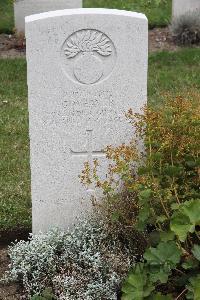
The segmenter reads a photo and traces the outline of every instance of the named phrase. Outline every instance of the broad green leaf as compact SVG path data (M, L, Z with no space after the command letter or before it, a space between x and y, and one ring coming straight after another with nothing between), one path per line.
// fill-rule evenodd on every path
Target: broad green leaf
M200 202L199 198L194 200L186 201L185 203L179 206L179 210L174 212L171 219L170 227L173 232L178 236L181 242L185 241L189 232L192 233L195 231L195 226L200 224Z
M121 298L121 300L133 300L133 298L131 294L125 294L127 295L123 295Z
M160 241L160 233L157 231L153 231L149 233L149 242L151 247L156 247Z
M163 269L162 268L162 267L159 268L154 268L154 271L151 267L150 270L150 280L154 283L155 283L159 281L164 284L165 283L167 283L169 275L171 274L171 270L169 267L167 271Z
M162 283L166 283L168 279L168 277L171 273L171 269L175 268L176 266L180 261L181 256L181 252L174 241L170 241L166 242L162 242L155 248L150 248L145 251L144 256L149 266L150 270L150 276L152 281L155 282L159 281Z
M175 236L174 232L170 231L166 232L160 232L160 237L161 241L166 242L174 240Z
M200 199L197 199L193 200L187 201L182 205L183 211L189 218L192 224L193 223L195 225L200 225Z
M150 208L148 204L147 202L143 207L142 206L138 215L137 225L136 226L139 231L143 231L145 228L145 227L147 224L148 219L150 215Z
M187 298L188 299L200 300L200 275L196 275L198 276L192 278L189 280L189 284L187 286L188 291Z
M143 263L138 263L136 266L129 274L123 285L122 290L123 294L121 299L124 300L133 300L131 299L138 300L142 300L149 296L151 293L155 288L149 280L147 272Z
M160 293L156 293L158 294L155 294L148 298L148 300L173 300L172 296L170 295L163 295Z
M139 220L144 222L145 221L147 220L149 216L149 212L150 210L149 205L146 205L140 209L140 212L138 218Z
M169 219L164 215L160 215L162 216L158 216L156 220L157 223L163 223Z
M192 257L186 260L186 261L182 263L182 267L186 270L192 269L196 269L199 265L199 262L194 258Z
M195 229L195 225L191 224L189 217L184 214L180 211L176 211L172 216L170 224L170 229L177 235L181 242L184 242L186 239L189 232L193 233Z
M166 263L172 267L175 267L177 263L179 263L181 255L181 252L174 241L169 241L165 243L163 242L162 242L155 248L150 248L145 252L144 257L150 265L162 265L166 264Z
M199 261L200 261L200 246L198 245L194 245L192 252L195 258Z

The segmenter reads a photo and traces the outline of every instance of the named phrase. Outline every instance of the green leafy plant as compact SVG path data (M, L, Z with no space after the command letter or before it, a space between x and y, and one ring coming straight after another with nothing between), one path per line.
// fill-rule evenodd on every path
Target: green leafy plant
M200 275L198 275L198 276L190 278L189 283L187 286L188 291L187 295L187 299L189 299L200 300Z
M177 299L181 297L193 297L187 299L199 299L199 290L198 285L200 273L200 193L199 189L200 177L200 160L199 155L200 149L199 145L200 137L200 93L187 93L184 99L181 95L173 99L169 94L166 98L164 107L160 110L145 108L143 114L137 114L130 110L127 114L128 119L132 122L135 133L135 139L128 145L123 144L117 147L108 146L106 150L107 158L111 160L106 180L101 180L98 174L99 162L95 160L93 168L86 164L86 168L81 175L81 179L84 184L92 183L103 190L105 196L102 204L97 204L97 209L104 213L109 222L112 231L121 226L123 228L122 232L126 232L126 228L134 228L145 233L147 247L143 254L143 261L142 268L140 263L130 272L124 283L122 290L123 294L122 299L169 299L175 295ZM144 149L136 141L144 140ZM163 287L164 295L160 294ZM118 188L123 185L123 189ZM125 200L128 205L124 205Z
M153 295L148 299L151 300L173 300L171 295L163 295L159 293Z
M193 200L187 201L177 207L178 208L173 214L170 221L170 227L172 231L176 234L181 242L183 242L186 240L189 233L194 233L197 225L200 225L200 199L197 199ZM198 238L199 238L198 233L196 233Z
M122 300L132 300L130 299L141 300L147 298L155 288L152 283L149 279L149 275L146 270L144 266L144 264L140 263L136 265L136 267L129 274L123 286L122 291L123 293Z
M31 296L31 300L56 300L56 298L53 294L52 289L48 288L46 288L42 294L42 296L36 295L32 297Z
M148 248L144 254L144 257L147 262L148 265L151 270L151 279L154 283L159 281L162 283L166 283L168 279L169 275L171 275L171 270L176 267L176 266L180 261L181 256L181 252L174 241L170 241L165 243L163 242L159 243L157 247L156 248L152 248L152 247Z

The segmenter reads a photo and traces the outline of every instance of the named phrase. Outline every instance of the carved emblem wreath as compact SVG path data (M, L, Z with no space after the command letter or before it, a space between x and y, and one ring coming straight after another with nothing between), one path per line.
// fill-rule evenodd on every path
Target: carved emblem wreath
M103 33L96 30L80 30L69 37L66 43L64 48L64 52L67 58L71 60L75 59L73 69L74 75L77 80L82 83L87 84L92 84L98 82L103 76L103 72L104 70L102 58L105 57L109 57L112 53L113 49L112 48L112 44L108 37Z
M111 44L109 40L103 33L93 30L84 30L79 32L78 32L72 36L70 38L67 42L67 46L64 50L67 57L68 58L72 58L74 57L81 52L96 52L101 55L103 56L107 56L111 55L112 51L112 49Z

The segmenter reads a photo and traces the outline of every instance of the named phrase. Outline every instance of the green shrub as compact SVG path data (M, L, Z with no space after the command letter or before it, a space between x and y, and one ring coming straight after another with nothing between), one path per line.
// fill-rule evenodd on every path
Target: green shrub
M172 21L171 30L175 41L180 44L186 45L199 44L200 42L200 10L199 10L192 12L188 12L188 13L176 18Z
M86 163L81 179L84 184L93 183L103 190L105 196L102 204L98 204L97 209L104 213L106 220L110 218L111 230L116 230L114 224L125 229L133 227L142 232L145 231L148 245L143 256L143 264L139 263L130 273L122 288L123 295L122 299L172 299L172 295L187 295L187 299L200 299L200 292L198 287L200 274L200 194L199 188L200 178L200 160L199 156L200 148L200 93L187 93L184 98L180 96L173 98L167 95L164 107L160 110L145 108L143 114L134 114L131 110L126 114L136 131L136 138L128 145L121 145L115 148L110 146L107 149L107 158L111 160L106 180L101 180L98 175L98 163L95 159L93 169ZM137 141L144 139L143 151ZM130 205L124 206L124 195ZM123 186L123 190L119 193L119 187ZM164 295L158 294L164 290Z

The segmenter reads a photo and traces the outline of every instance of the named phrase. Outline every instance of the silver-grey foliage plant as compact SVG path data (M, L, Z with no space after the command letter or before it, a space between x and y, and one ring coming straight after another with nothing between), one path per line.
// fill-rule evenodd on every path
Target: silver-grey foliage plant
M126 275L130 266L134 262L134 258L119 240L109 237L105 228L102 222L91 219L91 220L82 222L78 225L70 232L64 233L56 229L48 232L49 233L31 236L29 242L21 241L9 248L9 253L11 260L9 267L9 271L5 274L5 281L16 281L22 283L28 299L33 295L38 294L39 296L46 287L52 287L56 298L62 300L74 300L78 299L83 300L108 300L117 300L117 292L123 279Z
M186 45L199 44L200 42L200 9L193 11L189 11L189 12L179 17L175 17L172 22L171 27L172 34L176 42L180 44Z

